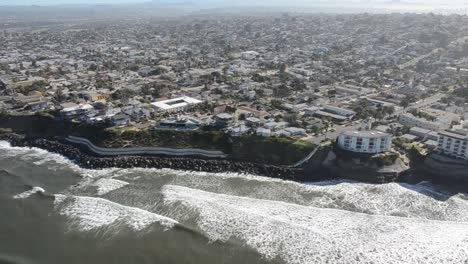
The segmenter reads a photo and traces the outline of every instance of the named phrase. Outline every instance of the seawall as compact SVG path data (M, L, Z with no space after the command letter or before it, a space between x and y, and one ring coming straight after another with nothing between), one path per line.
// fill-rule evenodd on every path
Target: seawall
M198 157L209 158L225 158L228 156L221 151L215 151L199 149L176 149L172 148L152 147L121 148L104 148L96 146L91 142L87 139L73 136L69 136L64 140L73 144L78 144L86 147L95 154L101 156L107 157L112 156L129 156L134 155L138 156L155 155L178 156Z
M36 147L60 154L68 158L83 168L92 169L101 169L114 167L125 168L132 168L136 167L147 168L158 168L156 169L169 168L178 170L199 171L218 173L230 172L239 173L244 173L300 182L315 181L326 180L323 176L312 173L305 173L304 169L300 168L291 168L283 166L277 166L248 162L244 162L225 159L220 159L177 157L137 156L127 156L99 157L91 155L79 148L58 140L36 139L27 138L14 134L5 134L0 136L0 140L7 140L12 146L29 147Z

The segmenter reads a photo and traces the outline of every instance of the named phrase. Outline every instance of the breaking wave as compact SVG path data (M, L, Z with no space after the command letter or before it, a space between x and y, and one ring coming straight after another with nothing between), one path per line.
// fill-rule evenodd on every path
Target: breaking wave
M0 159L14 159L17 161L21 161L38 166L47 166L47 170L58 171L68 169L79 174L82 177L94 177L102 175L109 175L107 174L120 170L117 168L112 168L100 170L91 170L82 168L77 165L67 158L59 154L53 153L39 148L33 147L13 147L9 142L5 141L0 141L0 150L1 154Z
M429 183L422 183L415 185L393 183L380 185L367 184L348 181L333 181L304 184L239 173L213 173L141 168L92 170L83 169L64 157L38 148L12 147L6 142L0 140L0 161L16 161L43 169L57 171L57 175L73 172L82 177L78 183L55 195L54 208L59 215L65 216L69 229L94 232L103 230L115 234L127 227L138 232L155 225L167 230L177 225L196 231L214 241L242 241L248 246L258 251L266 259L280 258L290 264L303 263L463 263L468 259L468 200L465 194L446 193ZM14 198L26 198L42 189L36 187L31 190L15 195ZM39 182L30 185L47 186Z
M97 195L100 196L108 193L121 188L129 184L128 182L123 181L115 179L112 179L102 178L93 183L93 184L97 189Z
M180 215L186 217L187 211L197 215L197 227L213 241L228 241L232 239L239 239L256 250L269 260L279 257L289 263L389 263L389 259L393 263L462 263L468 259L468 223L460 222L437 221L408 218L370 215L334 209L324 209L281 202L218 194L177 186L164 186L163 191L165 206L175 206L181 210Z
M175 220L159 215L137 208L125 206L100 198L75 196L55 195L54 206L58 213L69 218L71 227L76 227L83 231L89 231L105 227L118 227L124 225L129 227L137 231L140 231L157 222L166 229L170 229L178 223Z
M46 191L43 188L39 187L33 187L33 188L29 190L22 193L18 194L12 197L15 199L24 199L29 197L34 194L39 193L43 193Z

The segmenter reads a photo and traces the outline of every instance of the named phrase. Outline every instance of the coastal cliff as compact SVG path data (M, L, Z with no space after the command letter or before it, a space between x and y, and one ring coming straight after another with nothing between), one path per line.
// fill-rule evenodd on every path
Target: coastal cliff
M329 151L328 156L322 165L329 170L331 177L340 178L373 183L386 183L400 181L402 180L402 176L409 171L410 167L404 163L397 153L392 152L378 155L354 153L339 149L335 144L333 149Z
M232 172L253 174L286 180L301 182L322 180L325 178L316 174L306 174L302 168L295 168L283 166L277 166L250 162L246 162L223 159L207 159L184 157L133 156L103 157L94 156L86 149L64 143L59 141L43 139L32 139L13 134L1 134L0 140L7 140L12 146L31 147L36 147L60 154L70 159L82 167L92 169L100 169L113 167L128 168L138 167L147 168L169 168L181 170L200 171L211 172L215 173L222 172Z

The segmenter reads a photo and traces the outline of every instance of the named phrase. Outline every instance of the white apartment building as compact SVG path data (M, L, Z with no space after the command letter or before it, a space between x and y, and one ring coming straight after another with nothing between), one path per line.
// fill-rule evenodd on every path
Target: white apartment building
M449 129L451 124L450 122L430 121L423 118L421 118L417 117L410 113L404 113L399 116L399 123L405 126L406 127L412 128L413 127L417 127L429 130L436 131L440 130Z
M379 153L386 152L391 150L392 138L390 134L385 133L378 131L371 130L365 131L360 131L348 130L340 133L338 140L338 144L340 148L346 150L359 153Z
M439 132L438 147L438 151L442 154L461 159L468 160L468 130L447 130Z
M150 104L154 107L159 111L172 112L179 112L184 111L197 104L202 103L202 101L189 97L185 96L183 97L175 98L167 100L160 101L152 103Z

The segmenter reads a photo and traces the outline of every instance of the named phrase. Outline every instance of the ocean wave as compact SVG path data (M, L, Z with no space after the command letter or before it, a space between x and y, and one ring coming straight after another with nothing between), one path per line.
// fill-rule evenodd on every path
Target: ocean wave
M11 147L8 142L0 141L0 151L5 150L6 155L11 155L20 159L31 159L36 162L46 163L48 167L69 168L81 175L83 179L80 183L70 188L67 193L73 195L81 195L81 192L91 186L97 187L97 191L87 195L102 195L123 187L123 182L130 182L128 193L132 193L142 201L135 204L147 210L147 206L141 205L147 201L155 202L153 198L143 197L150 195L141 190L142 186L137 182L143 182L151 187L153 191L158 191L161 187L161 181L152 181L158 178L166 177L168 181L163 184L178 185L210 192L261 199L280 201L322 208L332 208L376 215L400 216L423 219L455 221L468 221L468 200L464 194L448 194L436 190L432 184L422 183L415 185L393 183L380 185L368 184L342 180L313 183L308 185L248 174L236 173L216 173L185 171L169 169L157 169L137 168L125 169L113 168L101 170L90 170L81 168L62 156L37 148Z
M392 183L379 185L360 183L351 181L341 180L314 183L309 185L252 175L235 173L216 173L181 171L169 169L152 169L134 168L120 170L105 176L115 178L117 174L119 179L131 183L126 188L125 193L133 198L136 207L142 207L145 202L154 204L154 194L160 190L161 184L176 185L216 193L260 199L286 202L321 208L331 208L375 215L400 216L412 218L452 221L468 221L468 200L465 195L445 193L438 190L432 184L424 182L416 185ZM94 178L89 178L76 193L96 184ZM143 186L151 186L152 193L142 190Z
M129 184L128 182L123 181L115 179L113 179L101 178L93 183L93 184L97 189L97 195L101 196L108 193L121 188Z
M34 194L39 193L43 193L46 191L43 188L39 187L33 187L33 188L29 190L22 193L18 194L12 197L15 199L25 199L29 197Z
M164 186L163 193L165 206L175 208L182 218L187 218L188 212L193 212L191 217L195 218L199 229L212 241L228 241L232 239L240 239L268 259L279 257L289 263L377 263L464 263L468 258L468 223L458 222L426 220L400 217L370 215L334 209L325 209L276 201L247 198L207 192L179 186Z
M0 141L0 151L2 155L0 159L13 158L26 162L34 164L36 166L47 166L47 169L55 171L67 169L71 170L77 173L82 177L86 178L88 177L92 178L93 177L112 174L112 173L121 169L115 168L111 168L99 170L94 170L86 169L82 168L69 159L59 154L54 153L46 150L34 147L13 147L9 142L5 141Z
M314 183L306 185L299 183L251 175L196 173L183 172L179 173L174 172L175 176L169 184L183 186L215 193L269 200L280 201L323 208L332 208L377 215L400 216L433 220L468 221L468 200L464 194L445 193L438 190L431 183L423 182L416 185L393 183L379 185L362 183L345 180L338 180Z
M137 231L141 231L146 228L155 223L159 224L166 230L170 229L179 223L172 219L134 207L124 206L105 199L92 197L75 196L55 195L54 206L58 213L69 218L71 228L76 227L82 231L91 231L99 228L108 227L117 227L123 225L127 226Z

